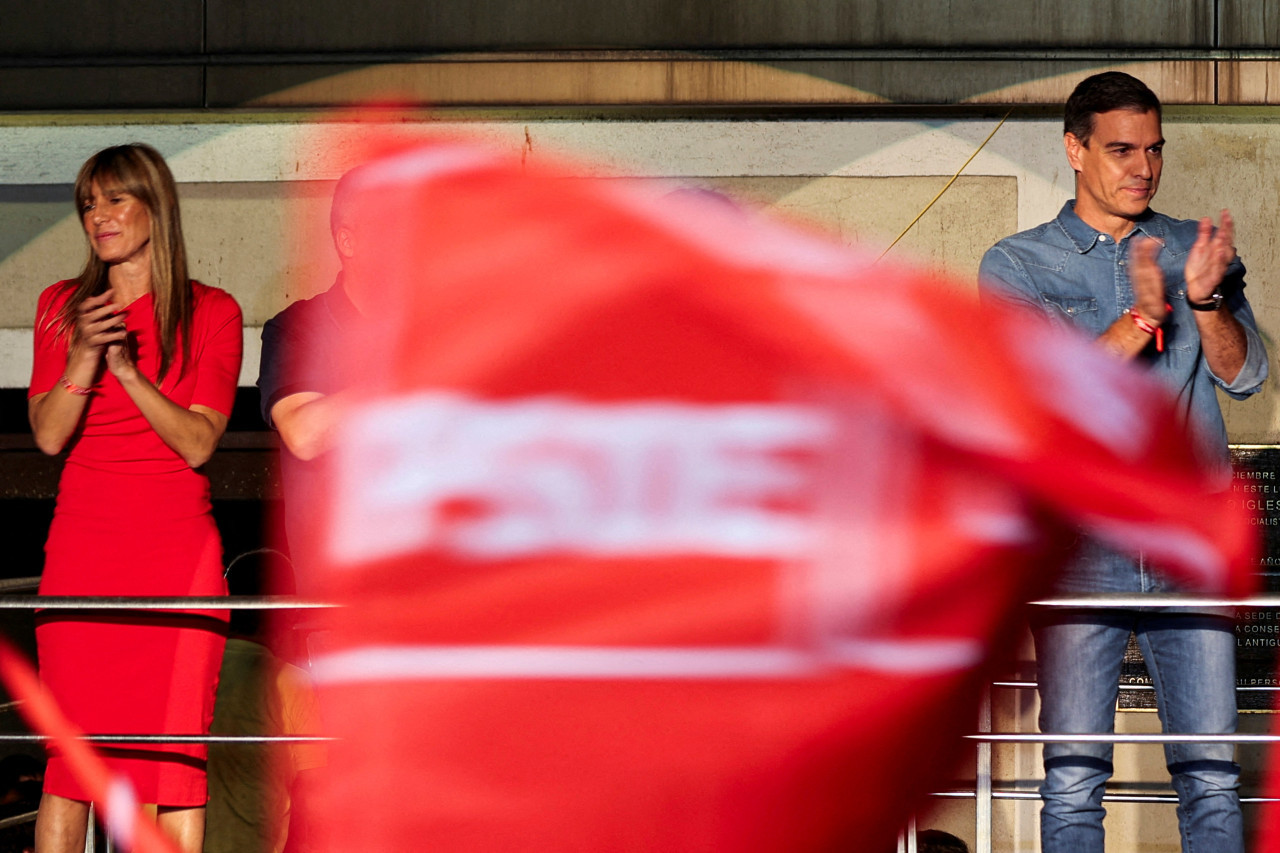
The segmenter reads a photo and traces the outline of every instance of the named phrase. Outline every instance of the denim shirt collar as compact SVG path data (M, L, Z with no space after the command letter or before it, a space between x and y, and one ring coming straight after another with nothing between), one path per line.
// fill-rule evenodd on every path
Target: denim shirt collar
M1075 199L1065 202L1055 222L1079 254L1084 254L1090 251L1104 235L1083 221L1075 212ZM1135 227L1125 239L1137 232L1152 238L1163 245L1165 241L1165 223L1148 208L1135 222Z

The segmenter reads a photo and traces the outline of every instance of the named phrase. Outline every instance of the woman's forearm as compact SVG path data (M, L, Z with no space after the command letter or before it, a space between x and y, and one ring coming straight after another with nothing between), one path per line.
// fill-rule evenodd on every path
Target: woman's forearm
M28 409L29 420L36 444L43 453L53 455L60 453L77 430L86 409L88 397L73 393L59 383L50 391L35 395L29 400Z
M79 427L91 395L89 389L96 377L100 360L100 351L77 346L72 348L68 356L65 372L58 382L46 392L34 395L29 401L28 410L29 420L37 446L46 454L55 455L61 452Z
M227 425L227 417L221 413L203 406L184 408L165 397L140 371L134 369L117 374L123 387L148 423L166 445L176 452L190 467L197 468L205 464L212 455Z

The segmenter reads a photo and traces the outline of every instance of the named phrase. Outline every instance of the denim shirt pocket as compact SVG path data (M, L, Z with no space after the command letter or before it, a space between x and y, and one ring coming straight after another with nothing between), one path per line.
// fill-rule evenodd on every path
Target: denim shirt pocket
M1075 321L1081 316L1098 310L1097 299L1092 297L1059 294L1042 291L1041 296L1045 303L1058 311L1068 320Z

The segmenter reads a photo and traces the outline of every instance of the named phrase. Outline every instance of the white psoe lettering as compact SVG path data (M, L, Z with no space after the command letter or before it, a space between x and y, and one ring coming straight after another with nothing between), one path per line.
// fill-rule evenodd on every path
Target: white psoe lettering
M335 514L328 545L334 563L348 564L433 548L476 559L511 558L560 551L612 556L694 553L746 557L793 557L806 546L806 510L811 508L814 472L831 433L829 419L818 409L776 404L702 405L676 403L590 404L551 397L492 403L450 394L430 393L378 402L363 409L346 424L336 452Z

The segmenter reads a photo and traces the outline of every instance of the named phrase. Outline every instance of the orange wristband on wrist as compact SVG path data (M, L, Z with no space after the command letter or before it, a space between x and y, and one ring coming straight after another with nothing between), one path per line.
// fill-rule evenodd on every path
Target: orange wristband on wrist
M89 396L93 391L89 388L79 386L69 380L65 373L58 382L70 393L77 396Z
M1163 329L1159 326L1153 324L1143 318L1130 308L1129 313L1135 323L1142 331L1155 337L1156 347L1157 352L1163 352L1164 348Z

